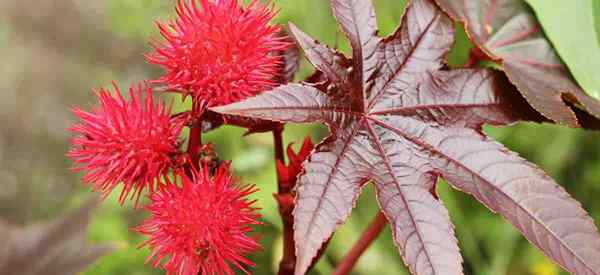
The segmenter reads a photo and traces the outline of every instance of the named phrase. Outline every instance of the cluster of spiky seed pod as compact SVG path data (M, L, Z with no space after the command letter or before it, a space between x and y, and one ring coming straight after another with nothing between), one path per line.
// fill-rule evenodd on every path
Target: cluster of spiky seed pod
M259 224L259 215L253 201L247 197L257 190L253 185L240 185L233 175L227 162L199 162L188 152L202 150L200 142L195 150L182 150L184 140L181 136L186 125L192 127L202 114L201 107L184 115L171 113L171 108L156 97L153 86L159 85L191 97L195 106L216 106L238 101L276 86L282 61L279 53L290 45L280 35L281 28L270 23L275 13L272 8L255 0L245 6L237 0L179 0L176 8L177 18L167 22L156 22L164 41L152 43L154 51L146 56L148 62L162 67L166 73L156 80L132 85L129 90L129 100L125 98L115 83L113 93L104 88L94 92L100 104L88 111L74 107L73 112L80 120L70 129L75 134L69 156L75 164L74 170L83 173L83 182L106 197L117 187L122 189L119 199L122 205L128 198L135 200L136 207L143 193L149 198L144 208L152 215L135 229L149 238L144 244L152 250L150 258L154 267L162 267L170 274L185 275L208 274L234 274L233 268L247 272L246 267L254 265L246 256L261 247L251 234L252 226ZM188 146L198 137L189 135Z

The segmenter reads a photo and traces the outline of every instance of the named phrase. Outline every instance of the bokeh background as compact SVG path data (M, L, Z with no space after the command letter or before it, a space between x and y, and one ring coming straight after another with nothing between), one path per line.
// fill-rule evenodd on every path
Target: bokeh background
M66 0L0 0L0 222L21 226L54 219L94 195L79 182L79 175L69 172L70 162L65 156L70 135L67 129L74 120L68 109L74 106L89 107L93 101L91 89L109 85L115 79L123 89L133 81L157 78L161 70L144 62L143 53L149 51L148 39L158 37L153 21L173 17L174 0L116 0L94 1ZM505 128L486 128L486 132L526 158L542 167L580 201L599 224L600 220L600 134L550 125L523 123ZM466 273L490 275L519 274L544 275L566 274L547 260L499 216L491 213L471 198L451 189L442 181L437 189L451 213L465 261ZM242 129L224 128L208 134L205 139L214 142L221 157L233 160L234 168L245 182L256 183L262 190L256 195L266 224L257 230L262 236L263 251L253 256L257 264L254 274L273 274L280 254L280 221L272 195L276 186L271 135L259 134L241 139ZM143 263L149 251L136 249L143 239L130 230L145 217L145 212L132 210L132 202L121 208L113 195L104 201L95 212L89 230L89 243L113 243L117 248L115 252L100 259L84 275L147 275L164 273ZM302 29L330 45L336 45L343 51L348 52L348 44L338 30L325 0L273 0L280 11L276 20L280 23L294 22ZM335 235L327 252L312 274L328 274L377 212L372 188L367 188L351 218ZM353 274L408 274L391 240L391 232L387 229L361 259ZM381 34L387 35L394 31L403 12L403 0L375 0ZM317 141L328 133L325 128L314 125L286 126L285 141L299 144L307 134ZM456 44L449 61L453 65L461 64L466 59L470 44L459 28ZM309 75L313 69L304 62L298 78ZM176 108L186 108L176 100Z

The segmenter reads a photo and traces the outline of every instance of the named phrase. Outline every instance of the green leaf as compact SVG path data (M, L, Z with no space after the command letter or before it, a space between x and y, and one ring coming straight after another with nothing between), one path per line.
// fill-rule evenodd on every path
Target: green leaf
M560 5L556 1L540 0L526 0L534 10L539 20L547 35L567 65L577 81L588 95L600 100L600 77L597 76L597 71L600 66L600 46L598 38L599 35L595 27L599 19L594 20L594 8L600 8L597 0L560 1ZM598 10L595 15L598 16Z
M595 23L595 27L597 35L599 46L600 44L600 1L594 1L593 3L594 19Z

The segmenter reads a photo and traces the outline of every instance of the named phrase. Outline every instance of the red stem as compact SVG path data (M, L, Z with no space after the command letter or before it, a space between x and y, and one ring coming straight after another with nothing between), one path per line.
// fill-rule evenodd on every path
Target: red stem
M189 128L190 128L188 139L188 145L187 152L190 158L191 162L196 169L199 169L199 164L200 152L202 144L202 130L201 123L195 121L190 124Z
M273 138L274 142L274 153L275 161L279 161L283 164L285 164L284 148L282 135L283 131L283 126L279 126L272 129ZM278 188L278 192L282 194L282 180L278 172L277 174Z
M200 169L200 151L202 148L202 115L204 112L204 101L197 102L196 100L192 99L192 104L191 121L188 122L189 124L190 131L188 139L188 147L187 152L194 169Z
M380 234L387 223L387 219L383 213L379 212L369 226L363 233L361 237L347 254L342 261L338 266L332 275L346 275L350 273L356 264L358 260L367 249L374 241Z
M282 176L277 173L278 189L278 194L276 194L276 198L278 198L279 210L282 219L283 227L283 256L280 262L278 275L293 275L296 261L295 250L295 245L293 235L293 222L292 211L294 206L293 204L293 200L285 199L285 196L293 198L288 184L283 182ZM284 154L284 148L282 135L283 129L283 125L279 125L272 130L275 150L275 161L278 162L285 163Z

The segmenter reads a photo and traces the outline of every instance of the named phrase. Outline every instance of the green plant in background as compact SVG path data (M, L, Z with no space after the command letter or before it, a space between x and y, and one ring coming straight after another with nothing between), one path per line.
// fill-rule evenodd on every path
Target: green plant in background
M126 35L136 39L144 40L155 32L154 28L148 26L148 20L156 19L167 15L171 8L171 4L165 1L149 0L142 0L138 1L134 0L113 0L109 1L112 26L118 31Z

